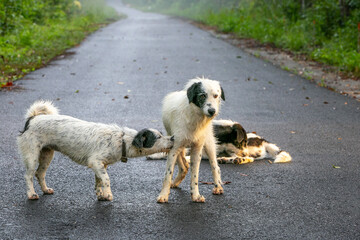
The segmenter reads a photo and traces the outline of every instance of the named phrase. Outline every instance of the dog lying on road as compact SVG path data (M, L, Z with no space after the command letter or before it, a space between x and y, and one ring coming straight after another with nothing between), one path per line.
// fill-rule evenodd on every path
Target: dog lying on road
M185 177L189 169L189 165L185 158L185 148L190 147L191 185L191 197L193 202L204 202L205 198L199 193L198 184L199 167L203 148L208 156L212 171L215 186L213 190L213 194L222 194L223 192L220 170L216 158L216 150L215 139L213 133L212 119L219 113L221 99L225 100L224 93L218 81L201 78L189 80L184 89L185 90L170 93L164 98L163 103L162 116L164 125L168 135L175 135L175 141L174 146L169 152L166 166L165 177L163 183L162 189L156 201L160 203L168 202L168 198L170 193L170 187L177 187ZM171 182L175 163L177 163L179 169L177 177Z
M292 158L289 153L282 150L275 144L270 143L261 137L253 133L246 133L245 129L237 122L229 120L213 120L212 122L216 141L217 157L218 164L244 164L253 162L254 160L258 160L266 158L274 159L274 163L281 163L290 162ZM166 157L166 153L157 153L147 157L147 159L163 159ZM202 159L208 159L207 155L203 152ZM185 160L189 161L189 157L187 155Z
M21 134L17 139L19 150L25 164L26 172L25 177L27 188L27 193L28 199L35 200L39 198L34 189L33 182L34 175L36 176L44 194L54 194L53 189L47 187L45 180L46 171L54 155L54 151L58 151L69 157L76 163L87 166L93 170L95 174L95 189L98 200L112 201L113 197L111 190L109 177L106 170L107 166L121 160L126 162L127 158L131 158L143 156L159 152L167 152L173 147L174 141L174 137L168 136L163 136L159 131L152 129L144 129L138 132L136 130L118 126L89 122L63 115L59 115L57 109L51 102L45 101L36 101L28 110L25 117L26 121L25 127Z
M274 163L280 163L292 161L290 154L284 151L280 150L280 148L274 144L267 141L254 133L247 133L239 123L228 120L213 120L214 133L217 140L217 155L219 163L226 163L243 164L251 162L261 159L270 157L270 158L274 159Z

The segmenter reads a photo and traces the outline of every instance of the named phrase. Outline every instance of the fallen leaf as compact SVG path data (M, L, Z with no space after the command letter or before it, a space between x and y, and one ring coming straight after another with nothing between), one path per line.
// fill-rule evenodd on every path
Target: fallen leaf
M208 185L212 185L215 183L211 182L199 181L200 183ZM232 182L230 181L227 181L223 182L223 185L229 184Z
M334 167L332 168L338 169L342 167L338 166L332 165Z
M297 132L293 131L290 131L290 133L295 134Z
M326 101L323 102L324 104L328 104L328 102Z
M75 93L79 93L79 90L76 90Z
M212 185L213 183L214 182L210 182L198 181L203 184Z
M125 94L124 99L128 99L129 97L130 96L126 95Z
M237 58L241 58L243 57L239 55L238 57L237 55Z

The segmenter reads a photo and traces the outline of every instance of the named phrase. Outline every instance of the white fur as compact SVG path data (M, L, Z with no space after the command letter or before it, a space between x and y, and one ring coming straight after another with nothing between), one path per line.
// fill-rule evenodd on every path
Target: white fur
M60 152L72 159L76 163L87 166L94 171L96 183L96 194L99 200L112 200L113 198L110 187L110 182L109 177L106 171L107 166L121 160L125 161L125 157L129 158L143 156L154 153L168 151L173 145L173 139L170 137L164 137L157 130L151 129L145 129L147 133L154 134L151 141L154 145L147 147L133 145L134 139L141 141L146 138L141 133L145 131L138 132L133 129L119 127L116 125L109 125L98 123L89 122L63 115L58 115L58 111L51 102L45 101L37 101L28 110L26 115L27 123L24 130L17 140L20 154L22 155L26 170L25 178L27 186L27 194L29 199L35 200L39 198L34 189L33 182L34 175L36 176L44 194L53 194L53 189L47 187L45 180L46 171L53 157L55 150ZM126 152L126 156L122 155Z
M213 128L211 122L214 117L219 113L221 99L221 88L219 82L212 80L201 78L197 78L189 81L185 86L184 90L170 93L163 100L162 116L164 125L168 134L176 136L174 146L168 155L165 176L162 189L157 201L161 203L168 202L168 197L170 193L170 187L177 187L185 177L188 171L189 165L185 158L185 148L190 147L190 154L191 158L190 162L191 170L191 197L194 202L204 202L205 198L199 193L198 184L199 167L201 159L201 155L203 148L208 155L213 175L215 187L212 192L215 194L222 194L223 192L220 170L216 160L216 151L215 140L213 134ZM193 103L189 103L187 91L193 84L200 82L202 85L202 89L206 92L207 96L204 106L200 108ZM175 162L176 162L179 168L178 174L174 181L171 183ZM209 108L215 109L215 114L209 117Z

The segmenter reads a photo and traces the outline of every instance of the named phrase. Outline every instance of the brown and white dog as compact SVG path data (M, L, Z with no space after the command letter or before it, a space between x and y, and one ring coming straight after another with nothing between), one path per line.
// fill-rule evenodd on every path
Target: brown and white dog
M290 162L292 159L289 153L283 151L276 145L267 141L261 137L253 133L246 133L245 129L238 123L230 120L213 120L214 133L217 140L217 157L219 163L224 163L243 164L266 158L270 158L274 159L274 163L279 163Z
M159 131L152 129L144 129L139 132L133 129L111 125L89 122L63 115L59 115L56 107L50 101L36 101L28 110L25 116L26 120L25 128L21 133L17 140L19 151L23 159L26 170L25 178L27 187L27 195L29 200L35 200L39 198L34 189L33 182L34 175L36 176L44 194L54 194L53 189L47 187L45 180L46 171L54 155L54 151L59 151L77 163L91 168L95 174L95 187L98 200L112 201L113 197L111 190L109 177L106 170L107 166L118 161L126 162L128 158L133 158L147 155L159 152L168 152L172 147L174 143L174 138L170 136L163 136Z

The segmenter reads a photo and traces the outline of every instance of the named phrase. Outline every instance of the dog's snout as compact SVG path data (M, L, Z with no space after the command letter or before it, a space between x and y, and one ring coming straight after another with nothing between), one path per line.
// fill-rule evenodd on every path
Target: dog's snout
M176 140L175 139L173 135L170 139L172 141Z
M208 111L209 115L212 116L215 114L216 110L213 108L209 108Z

